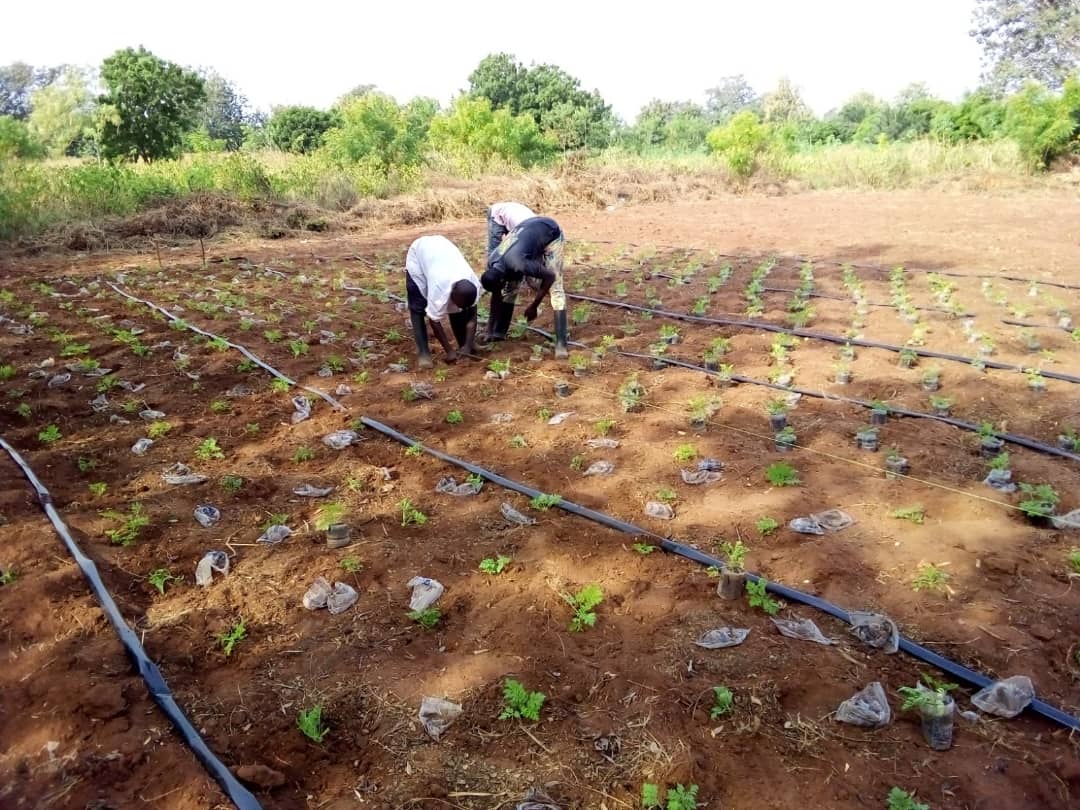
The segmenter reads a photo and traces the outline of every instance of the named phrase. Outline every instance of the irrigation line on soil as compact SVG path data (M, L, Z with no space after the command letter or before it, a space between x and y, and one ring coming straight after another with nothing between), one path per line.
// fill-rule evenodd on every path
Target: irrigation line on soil
M300 384L259 358L242 345L234 343L220 336L202 329L188 322L153 302L139 298L121 289L112 283L105 281L107 285L120 295L130 300L143 304L172 321L182 323L185 328L210 339L222 341L245 356L249 360L257 365L275 377L284 381L290 385L318 396L338 411L348 411L347 407L341 404L338 400L321 390Z
M737 327L786 334L834 343L887 350L896 353L910 351L918 356L961 363L971 366L976 359L920 348L911 348L858 338L848 338L838 335L782 326L770 323L731 318L718 318L693 315L578 294L566 293L566 297L630 311L645 312L664 317L698 323ZM1080 377L1041 369L1040 374L1043 378L1054 379L1073 384L1080 384ZM978 358L985 367L1001 370L1023 372L1025 368L1011 364Z
M38 502L78 566L129 656L145 683L150 694L182 739L239 810L261 810L261 804L234 776L209 748L177 703L158 667L148 657L138 637L125 621L109 591L101 579L95 562L84 554L72 535L69 528L54 506L50 492L39 480L29 465L7 441L0 437L0 446L21 470L35 492Z
M726 569L726 563L697 549L609 515L563 499L556 506L564 511L626 534L655 540L664 550L706 566ZM404 445L413 446L419 444L425 452L446 463L459 467L496 485L532 498L545 494L530 486L520 483L487 469L426 446L389 426L367 417L360 417L363 424ZM982 688L994 682L991 678L968 668L901 636L899 642L900 649L919 660L931 665L977 688ZM848 624L852 622L847 611L820 598L771 581L766 581L766 590L788 600L816 608ZM1029 706L1033 712L1073 730L1080 731L1080 719L1036 698ZM748 573L747 578L754 582L761 580L760 576Z
M863 400L835 395L794 386L784 386L770 382L733 374L730 379L735 382L762 386L782 391L833 401L853 404L869 408L873 403ZM994 435L1010 443L1041 453L1058 456L1074 461L1080 462L1080 454L1073 453L1053 445L1048 445L1027 437L1009 433L995 433ZM940 422L969 431L979 433L979 425L956 418L921 412L889 405L888 412L902 416L927 419ZM667 365L698 371L711 376L718 376L719 373L688 362L665 358L660 358ZM655 356L637 353L618 351L618 355L645 360L656 360Z

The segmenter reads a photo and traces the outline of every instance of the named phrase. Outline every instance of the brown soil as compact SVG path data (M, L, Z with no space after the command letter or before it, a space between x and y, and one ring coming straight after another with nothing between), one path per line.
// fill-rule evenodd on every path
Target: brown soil
M866 416L854 406L805 397L790 415L801 446L786 456L774 452L762 405L775 394L756 386L716 387L702 374L608 356L564 401L551 390L569 371L551 359L529 362L534 336L511 341L493 352L513 362L508 381L485 380L482 363L446 367L447 375L384 372L389 361L414 358L406 320L391 303L337 289L336 280L401 291L400 260L416 229L363 238L333 234L283 242L207 242L210 266L202 268L197 247L145 254L51 255L0 267L0 286L15 294L2 313L23 322L33 310L49 318L30 338L0 332L0 358L18 371L3 387L2 428L42 478L188 714L228 766L282 785L258 789L265 807L510 807L535 785L571 807L636 808L642 782L697 784L704 807L882 807L893 784L914 791L934 808L1067 808L1080 797L1076 744L1065 731L1032 716L958 724L954 749L933 754L895 695L925 669L906 656L874 653L821 613L789 604L782 614L810 617L840 645L827 647L781 638L759 609L718 600L708 570L674 556L634 553L634 540L487 485L474 499L434 494L436 481L459 471L372 434L345 452L328 449L320 438L363 415L382 420L429 445L712 552L722 538L750 545L748 568L843 606L884 610L912 639L994 677L1029 673L1043 699L1075 714L1080 708L1080 670L1075 663L1080 606L1065 559L1077 536L1025 523L1012 498L984 487L973 434L921 420L889 420L881 439L911 459L912 479L885 480L881 454L860 453L851 438ZM746 281L766 253L814 255L815 293L846 295L835 260L993 271L1080 283L1080 202L1047 196L988 197L905 192L896 194L821 194L634 207L560 217L574 240L570 290L638 303L658 299L667 309L742 315ZM214 807L228 804L157 712L14 466L4 463L2 567L19 575L0 589L0 633L6 665L0 675L0 803L5 807ZM958 415L1053 443L1061 425L1080 425L1075 387L1052 380L1045 395L1029 393L1023 376L941 362L942 390ZM989 302L979 280L955 279L957 299L996 345L995 357L1025 366L1049 361L1025 352L1008 310L1049 325L1060 300L1080 319L1075 292L995 281ZM791 352L797 386L927 409L920 368L901 370L890 352L860 350L850 387L830 383L836 346L807 341ZM267 374L237 369L241 356L194 340L98 283L119 270L126 288L252 350L294 378L327 391L347 383L346 414L317 402L312 419L292 426L290 395L271 391ZM112 389L110 412L92 413L96 381L78 373L57 389L27 375L44 358L66 363L52 329L68 334L119 379L147 384L137 395ZM697 362L713 337L728 336L735 371L762 380L773 370L767 333L684 324L670 356ZM609 333L621 350L646 352L666 322L593 305L573 335L593 347ZM1080 470L1075 463L1013 448L1015 478L1054 485L1066 510L1080 507ZM895 722L873 733L835 723L830 715L840 701L875 679L889 691ZM762 515L786 521L829 506L849 510L857 525L823 537L755 530ZM447 586L438 628L425 632L406 617L410 576L434 576ZM317 575L349 582L361 592L358 604L338 617L301 607L303 591ZM539 724L497 720L506 676L548 695ZM706 488L683 485L672 453L683 443L726 463L723 480ZM464 706L464 714L436 744L415 719L424 695L448 696ZM604 588L595 628L572 634L562 595L592 582ZM313 525L324 500L343 503L358 542L330 551ZM927 347L971 355L975 348L949 316L927 312ZM1080 374L1080 347L1062 330L1038 328L1055 370ZM866 337L903 344L913 329L890 308L872 308L863 331ZM134 501L151 517L134 545L111 545L104 534ZM691 644L702 631L722 624L752 629L742 647L709 653ZM193 585L195 563L213 547L232 552L232 571L205 590ZM813 329L843 334L855 314L850 302L818 298ZM136 413L144 406L164 411L172 428L140 459L129 449L148 429ZM633 372L649 391L644 412L624 415L611 393ZM295 726L298 710L321 704L331 731L320 745L306 740ZM705 433L690 431L686 402L699 395L723 401ZM272 513L287 513L294 535L278 547L253 544ZM923 562L949 572L948 592L913 592L911 582ZM167 487L159 473L182 460L210 477L195 487ZM674 522L644 518L642 505L664 487L676 492ZM476 259L484 223L476 220L443 226ZM799 470L799 487L769 488L762 470L780 459ZM799 283L799 262L781 258L765 286L792 289ZM887 273L859 270L869 301L889 302ZM712 687L723 683L736 695L733 713L711 721ZM618 450L587 449L603 418L615 419ZM533 528L509 528L498 514L504 500L539 519ZM926 274L909 272L905 283L916 305L934 306ZM105 330L136 327L150 354L140 358ZM427 526L402 528L398 503L406 497L428 515ZM248 635L226 657L216 637L243 617ZM435 383L435 400L406 403L401 393L417 379ZM765 293L766 321L782 323L790 293ZM204 530L191 517L201 502L220 507L222 523ZM159 595L145 577L161 566L184 578ZM610 478L584 478L576 468L604 458L618 465ZM291 494L303 482L336 487L329 499L313 501ZM499 553L514 559L499 577L478 572L479 560ZM917 504L926 510L921 526L889 517L894 508ZM225 458L197 461L195 447L215 436ZM619 753L605 760L593 743L604 734L618 737ZM538 420L539 410L576 412L560 427ZM732 278L710 296L707 282L727 262ZM44 447L36 434L52 422L64 438ZM327 379L316 372L335 355L346 369ZM686 285L646 274L678 274L701 264ZM376 343L366 360L350 345L363 336ZM235 495L220 486L226 474L245 479ZM308 352L294 359L288 341L304 340ZM363 563L355 575L340 568L346 557ZM253 395L227 398L238 382Z

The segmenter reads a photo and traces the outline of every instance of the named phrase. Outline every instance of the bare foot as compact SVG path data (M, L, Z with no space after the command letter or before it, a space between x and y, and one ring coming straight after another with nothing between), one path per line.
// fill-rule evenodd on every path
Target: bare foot
M418 369L431 369L433 366L433 361L430 355L422 355L418 357Z

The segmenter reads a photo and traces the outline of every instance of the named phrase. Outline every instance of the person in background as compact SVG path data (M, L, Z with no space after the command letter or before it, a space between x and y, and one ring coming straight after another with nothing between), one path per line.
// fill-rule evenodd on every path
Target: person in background
M451 364L457 360L458 353L451 346L441 321L448 314L452 331L462 354L471 355L475 352L474 345L477 317L476 304L480 294L481 285L473 269L455 244L443 235L420 236L409 247L405 261L407 302L413 333L417 347L419 368L431 368L433 364L428 342L427 323L446 353L446 361Z
M530 323L537 317L539 305L550 292L556 338L555 357L559 359L568 357L567 342L568 338L566 304L563 280L563 257L564 239L562 229L556 221L547 217L533 217L520 222L489 256L487 267L481 279L482 286L493 295L486 339L490 340L504 340L512 322L520 282L526 278L536 290L536 297L523 313Z
M487 220L488 239L486 255L490 255L499 245L505 236L524 220L537 216L531 209L521 203L509 201L493 203L488 209Z

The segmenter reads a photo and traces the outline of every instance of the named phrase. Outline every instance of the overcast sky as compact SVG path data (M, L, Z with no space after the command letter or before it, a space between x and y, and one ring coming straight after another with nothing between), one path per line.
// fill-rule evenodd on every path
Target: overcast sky
M554 0L534 3L415 0L411 2L240 2L193 0L171 5L145 0L53 0L42 7L27 3L8 3L0 19L0 64L19 60L39 65L65 63L96 64L116 49L140 44L164 58L187 65L212 67L236 84L256 108L289 103L326 106L357 84L371 83L403 100L415 95L430 95L445 103L467 86L467 76L485 54L506 50L525 62L552 62L580 78L586 89L598 89L620 115L631 121L642 104L653 98L704 101L704 90L725 76L742 72L760 92L773 87L781 76L791 76L815 111L822 114L861 89L889 98L909 82L923 81L939 96L954 100L977 85L981 52L968 34L974 0L760 0L753 2L666 0L616 3Z

